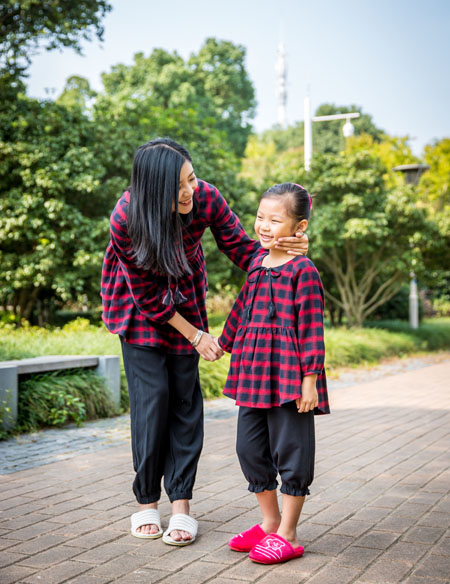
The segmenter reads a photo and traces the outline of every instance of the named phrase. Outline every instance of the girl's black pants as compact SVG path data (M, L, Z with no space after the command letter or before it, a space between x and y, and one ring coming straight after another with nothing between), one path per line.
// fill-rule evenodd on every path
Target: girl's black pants
M164 476L164 487L171 502L181 499L191 499L199 458L203 443L203 405L198 372L199 355L182 355L168 354L163 350L126 343L121 337L122 350L130 400L131 433L134 470L136 474L133 484L133 491L139 503L151 503L159 500L161 493L161 480Z
M266 409L240 406L238 417L237 442L237 453L243 473L249 484L249 491L256 493L276 489L278 484L276 478L279 472L282 484L280 492L294 496L304 496L309 494L309 489L314 477L315 440L314 419L314 411L298 414L296 403L292 401L281 406Z

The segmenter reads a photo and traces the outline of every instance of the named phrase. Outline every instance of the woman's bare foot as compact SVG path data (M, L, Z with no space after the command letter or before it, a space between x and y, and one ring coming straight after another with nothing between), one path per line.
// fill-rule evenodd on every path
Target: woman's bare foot
M151 535L156 534L159 530L158 526L154 524L150 524L148 525L144 525L136 529L136 532L145 535ZM140 504L139 511L143 511L147 509L157 509L159 503L155 502L156 503L144 504Z
M174 515L180 513L184 514L189 515L190 508L189 504L189 500L185 499L183 500L177 500L172 503L172 514ZM174 541L188 540L192 540L192 534L188 532L180 530L174 530L169 534Z

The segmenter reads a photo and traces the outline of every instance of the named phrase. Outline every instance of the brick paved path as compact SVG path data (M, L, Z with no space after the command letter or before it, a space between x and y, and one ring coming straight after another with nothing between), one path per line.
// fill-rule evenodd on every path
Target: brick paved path
M130 450L128 442L38 467L4 475L0 479L0 583L45 583L102 584L114 581L122 584L189 583L241 584L245 583L288 584L307 582L314 584L378 583L439 584L450 581L450 361L331 392L333 415L316 419L318 441L316 478L299 527L299 535L307 550L304 557L276 567L257 566L242 555L226 549L229 536L254 524L259 519L253 496L248 493L234 454L235 417L208 421L192 509L200 524L200 536L194 545L175 550L159 541L142 541L129 536L129 515L136 509L129 486L132 479ZM167 525L170 508L165 498L161 506L163 525Z

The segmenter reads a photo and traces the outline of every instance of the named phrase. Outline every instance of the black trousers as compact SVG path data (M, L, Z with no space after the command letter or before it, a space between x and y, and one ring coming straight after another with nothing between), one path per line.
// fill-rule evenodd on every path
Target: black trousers
M127 343L121 338L123 358L129 388L133 462L136 475L133 484L133 491L139 503L151 503L159 500L161 493L161 480L164 475L164 487L171 502L181 499L191 499L199 458L203 443L203 405L198 372L198 355L175 355L150 347L145 347Z
M303 496L309 494L309 487L314 477L315 439L314 412L298 413L295 402L290 402L281 406L265 409L239 406L237 441L237 452L242 471L249 484L249 491L256 493L276 489L278 484L276 478L279 472L282 481L281 492L292 496Z

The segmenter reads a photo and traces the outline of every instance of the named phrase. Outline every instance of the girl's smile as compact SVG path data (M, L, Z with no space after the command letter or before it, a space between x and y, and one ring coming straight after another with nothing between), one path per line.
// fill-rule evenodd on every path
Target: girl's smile
M255 231L259 238L262 247L269 250L275 248L275 242L281 237L289 237L294 235L296 230L296 221L287 213L286 206L286 202L284 197L266 197L261 200L255 222Z

